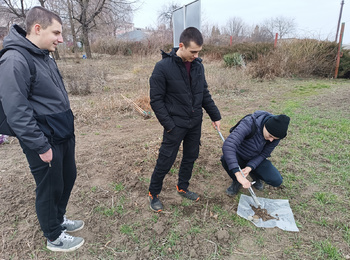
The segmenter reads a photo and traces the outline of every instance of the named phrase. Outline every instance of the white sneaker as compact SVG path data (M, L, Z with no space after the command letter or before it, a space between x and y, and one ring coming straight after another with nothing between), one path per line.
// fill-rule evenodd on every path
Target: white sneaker
M74 237L69 235L64 232L62 232L60 236L55 240L53 241L47 240L47 249L52 250L50 251L65 252L70 252L74 251L80 247L84 244L84 239L80 237Z
M67 232L74 232L80 230L84 227L84 221L80 220L71 220L67 219L65 215L64 216L64 220L61 225L63 230Z

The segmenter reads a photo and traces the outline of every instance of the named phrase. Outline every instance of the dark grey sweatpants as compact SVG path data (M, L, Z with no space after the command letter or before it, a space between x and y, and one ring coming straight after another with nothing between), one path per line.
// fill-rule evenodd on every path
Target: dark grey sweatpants
M59 144L51 144L53 153L53 159L50 167L48 163L43 162L36 151L28 149L21 141L20 144L27 158L32 175L33 174L36 184L36 209L37 215L40 225L45 237L50 240L54 240L58 238L62 231L61 223L63 222L63 217L66 212L66 209L71 192L74 185L77 173L75 161L75 139L74 137L63 143Z

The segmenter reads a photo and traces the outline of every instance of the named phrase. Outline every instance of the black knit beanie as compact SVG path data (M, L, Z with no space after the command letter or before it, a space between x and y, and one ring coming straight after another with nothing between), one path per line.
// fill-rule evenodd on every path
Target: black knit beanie
M289 123L290 122L290 118L287 116L282 114L280 115L276 115L271 117L266 121L265 126L267 130L272 136L282 139L285 137L286 137Z

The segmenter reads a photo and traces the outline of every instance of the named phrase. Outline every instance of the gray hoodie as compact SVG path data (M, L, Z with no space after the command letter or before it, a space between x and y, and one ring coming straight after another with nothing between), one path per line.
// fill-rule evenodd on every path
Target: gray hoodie
M23 55L15 50L9 50L4 54L0 60L0 99L9 124L19 140L30 149L34 150L40 154L44 153L50 149L50 144L63 142L74 136L74 117L71 111L67 93L64 86L62 79L55 62L49 55L48 50L42 50L25 38L26 32L18 26L15 25L11 27L9 35L4 38L4 47L16 46L20 46L28 50L32 55L34 63L36 67L36 75L33 86L30 88L30 72L28 64Z

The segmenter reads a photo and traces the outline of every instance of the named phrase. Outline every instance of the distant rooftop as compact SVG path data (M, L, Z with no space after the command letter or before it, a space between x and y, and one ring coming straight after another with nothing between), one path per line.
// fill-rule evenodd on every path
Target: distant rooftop
M149 35L145 32L140 29L135 29L135 30L121 34L117 36L117 39L121 40L130 41L142 41L147 39Z

